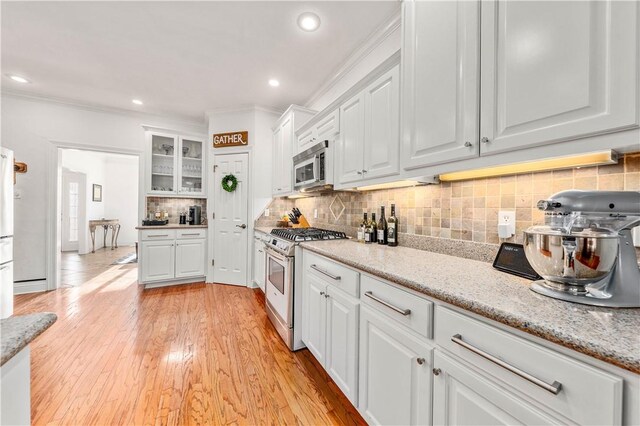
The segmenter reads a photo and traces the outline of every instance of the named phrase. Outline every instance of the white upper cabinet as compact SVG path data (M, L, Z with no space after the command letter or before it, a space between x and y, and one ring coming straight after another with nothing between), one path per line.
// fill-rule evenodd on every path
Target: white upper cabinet
M364 107L363 94L360 93L343 104L340 108L341 124L339 141L336 145L335 160L337 167L336 181L342 184L361 180L364 161L363 153L364 151Z
M473 1L404 1L403 6L403 136L402 163L405 170L470 158L478 156L479 57L479 25L480 3Z
M339 109L335 109L325 116L324 115L317 120L314 118L311 123L309 121L297 134L297 147L296 154L306 150L323 141L328 140L332 144L336 137L339 131Z
M147 132L148 155L147 168L147 194L154 195L170 196L174 195L185 196L204 196L205 192L204 166L205 162L205 145L203 139L155 132Z
M638 20L640 3L633 1L521 1L515 2L482 2L481 55L481 154L492 154L528 147L556 143L577 138L637 127L639 123L639 53Z
M349 184L365 185L369 180L399 174L399 66L396 66L383 74L359 93L340 106L340 134L336 144L335 160L337 167L335 176L338 189L353 186Z
M368 87L364 92L365 130L364 167L363 171L364 179L372 179L399 173L399 107L399 67L396 66Z
M295 131L308 121L316 112L292 105L282 116L273 128L273 147L272 192L273 196L285 196L293 193L293 168L294 142L297 147L297 139L295 135Z

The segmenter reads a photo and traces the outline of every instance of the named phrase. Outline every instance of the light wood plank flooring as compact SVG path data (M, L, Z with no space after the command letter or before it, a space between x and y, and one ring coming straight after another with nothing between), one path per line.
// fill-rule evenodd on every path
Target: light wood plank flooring
M258 290L229 286L197 284L142 291L138 285L136 265L110 265L111 261L128 253L126 249L120 256L102 260L105 265L84 276L80 285L40 294L16 296L15 314L53 310L60 317L52 327L32 343L32 421L34 425L57 424L133 424L137 425L166 424L364 424L363 420L324 372L307 350L290 353L266 318L262 293Z

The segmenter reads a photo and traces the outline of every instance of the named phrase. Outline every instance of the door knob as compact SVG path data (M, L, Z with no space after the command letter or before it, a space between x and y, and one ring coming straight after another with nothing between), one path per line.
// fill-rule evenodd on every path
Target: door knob
M474 145L471 142L467 141L466 141L464 145L466 147L471 147Z
M234 225L239 228L246 229L247 227L247 225L245 224L241 224L243 225Z
M417 358L416 360L419 365L423 365L425 362L425 358Z
M481 140L481 142L485 144L490 142L489 138L487 137L482 137Z
M441 374L441 369L439 368L435 368L432 370L434 375L437 376Z

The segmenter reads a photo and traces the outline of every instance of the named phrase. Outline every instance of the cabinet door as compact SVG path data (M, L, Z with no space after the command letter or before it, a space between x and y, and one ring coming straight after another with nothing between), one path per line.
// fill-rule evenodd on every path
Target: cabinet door
M167 240L163 241L141 241L141 256L140 254L141 263L140 268L142 268L141 275L143 282L148 282L165 280L175 278L175 255L174 240Z
M281 125L281 154L282 160L280 180L280 193L286 194L292 192L293 166L293 148L294 136L293 121L292 117L288 117Z
M329 285L326 291L327 299L326 330L327 334L326 341L326 360L325 369L338 386L352 403L357 407L358 345L359 301L356 299Z
M176 243L176 269L175 274L176 278L196 277L205 275L204 269L205 263L205 239L195 239L193 240L178 240Z
M391 424L414 425L431 424L431 370L432 350L427 343L408 332L405 328L391 320L376 313L370 308L361 305L360 312L359 391L359 410L369 424Z
M205 180L203 176L205 161L205 153L206 151L204 141L192 138L180 137L179 163L178 172L179 172L178 181L180 183L177 189L181 195L198 196L203 196L205 192L204 187Z
M303 319L302 340L321 365L325 366L326 322L326 284L319 279L306 272L304 277L303 304Z
M298 144L297 154L311 147L315 141L314 136L314 129L312 128L301 134L298 138Z
M399 148L400 142L399 123L400 115L399 92L399 66L398 65L379 78L364 91L364 104L365 114L363 179L369 179L392 175L399 173Z
M440 425L507 425L522 424L537 425L562 423L526 402L519 399L511 392L487 379L463 364L448 357L440 351L436 351L434 357L434 369L440 373L434 378L434 390L433 423Z
M273 157L272 162L273 166L272 173L272 194L277 195L281 192L282 180L282 169L283 165L282 148L282 130L279 126L273 133Z
M319 121L315 126L315 135L314 144L325 140L333 141L337 133L339 133L339 110L336 110L330 114L326 117Z
M261 288L264 293L265 290L265 262L266 260L264 250L264 243L259 239L254 239L254 282Z
M403 1L403 136L402 165L407 170L479 156L478 140L479 124L479 50L480 46L479 27L480 1Z
M340 183L347 183L362 180L364 139L364 104L362 94L359 94L343 104L340 108L340 136L337 142L336 158L337 168L336 180Z
M640 119L638 96L639 39L638 34L639 2L609 1L521 1L515 2L482 2L481 89L481 136L488 141L480 146L482 155L560 142L597 134L638 127Z
M177 194L177 189L178 160L177 153L179 150L179 141L177 136L157 133L148 133L149 142L149 152L150 160L147 167L149 177L147 191L151 195L162 195Z

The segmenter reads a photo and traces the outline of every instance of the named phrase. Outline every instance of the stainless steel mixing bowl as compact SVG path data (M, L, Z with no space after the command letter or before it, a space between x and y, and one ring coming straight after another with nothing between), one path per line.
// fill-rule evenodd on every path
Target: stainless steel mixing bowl
M587 229L579 233L568 235L547 226L535 226L524 231L524 247L526 256L533 269L541 276L548 281L576 286L583 286L603 279L615 266L618 253L619 238L617 233L604 230L600 231Z

